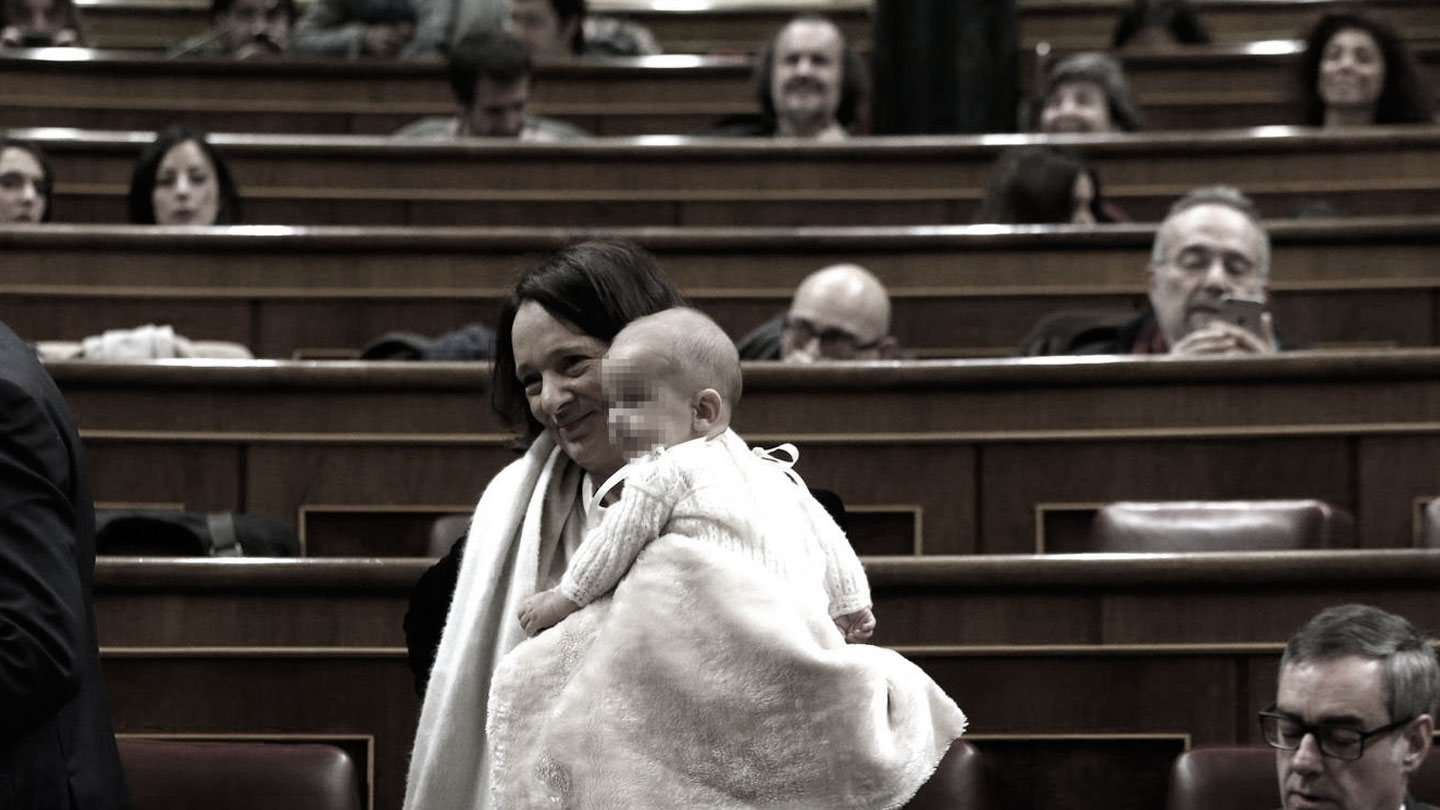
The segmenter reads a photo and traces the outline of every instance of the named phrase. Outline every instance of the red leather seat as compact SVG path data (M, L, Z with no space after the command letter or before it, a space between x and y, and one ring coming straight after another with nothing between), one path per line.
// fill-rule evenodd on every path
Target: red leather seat
M1196 748L1181 754L1172 766L1166 810L1272 810L1280 805L1275 749L1268 746L1237 746ZM1411 780L1410 790L1416 800L1432 803L1440 797L1440 748L1432 747L1426 761Z
M1319 500L1262 500L1238 501L1117 502L1099 509L1091 528L1091 552L1158 552L1288 550L1354 547L1353 518L1347 513Z
M117 740L134 810L361 810L359 777L354 761L344 750L331 745L310 743L208 742L121 738Z
M909 810L984 810L988 807L983 762L980 753L974 746L962 740L955 740L930 779L903 808Z

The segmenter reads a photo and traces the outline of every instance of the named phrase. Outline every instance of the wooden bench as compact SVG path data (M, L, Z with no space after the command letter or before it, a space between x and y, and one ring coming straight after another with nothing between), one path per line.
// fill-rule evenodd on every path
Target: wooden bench
M969 740L980 748L989 766L996 805L1087 810L1138 810L1160 806L1172 758L1192 745L1258 744L1254 714L1271 700L1284 640L1311 615L1331 603L1366 602L1403 614L1421 627L1440 626L1440 554L1414 550L1175 555L1139 557L1019 556L866 560L879 623L874 642L895 648L923 666L970 715ZM250 735L264 739L339 739L362 747L376 809L399 807L418 706L411 689L400 627L410 588L429 560L145 560L114 558L99 561L95 576L96 612L106 683L117 732L127 734Z
M217 229L196 233L139 226L49 226L0 230L9 269L0 286L0 316L30 340L76 340L109 329L160 321L193 338L241 342L262 358L351 357L384 332L401 330L433 335L474 321L495 324L499 305L521 272L585 232L559 229L265 228ZM619 229L595 234L635 239L655 253L670 278L736 338L785 309L794 289L807 274L827 264L856 260L880 275L892 293L896 336L915 357L1009 356L1040 317L1065 308L1127 309L1142 301L1153 226L1117 225L1091 229L1043 228ZM1427 346L1440 344L1434 254L1440 247L1440 216L1391 219L1273 222L1272 283L1277 323L1290 339L1321 346Z
M887 225L949 224L971 220L998 152L1014 144L1050 142L1076 147L1097 168L1106 195L1138 221L1157 221L1175 199L1196 186L1227 182L1252 194L1265 216L1287 216L1299 203L1324 197L1352 217L1440 212L1440 127L1409 127L1334 133L1296 128L1210 132L1052 136L965 136L861 139L835 144L636 139L567 144L463 143L401 143L387 138L215 134L213 141L228 157L245 201L247 222L301 225L528 225L572 228L675 225L720 226ZM40 142L56 164L56 221L121 222L133 161L152 134L137 132L60 133L19 130Z
M1440 433L1433 418L1440 394L1439 349L1299 354L1250 359L1102 358L931 362L803 368L751 363L735 428L753 444L797 443L806 482L842 493L854 516L852 536L863 554L1020 554L1075 546L1097 505L1116 500L1315 498L1351 512L1363 547L1391 548L1416 546L1422 505L1440 492ZM251 510L291 521L311 556L420 554L436 515L470 510L484 483L515 455L487 412L488 367L482 364L244 363L165 362L139 365L60 363L50 367L76 416L89 456L96 500L104 505L167 505L199 511Z
M421 116L453 114L454 106L441 64L334 60L297 57L285 61L240 63L222 60L167 61L153 52L52 50L8 51L0 57L0 79L15 89L0 99L0 115L8 126L157 130L179 121L211 131L386 135ZM544 65L537 70L532 112L566 119L599 136L697 133L725 116L757 112L749 56L667 56ZM1231 45L1183 53L1126 56L1126 62L1150 129L1202 129L1293 124L1301 120L1295 106L1295 48L1283 43L1256 48ZM1440 47L1433 40L1415 48L1440 94Z
M788 17L800 10L819 10L835 19L857 47L864 49L871 39L867 3L854 0L831 2L759 2L711 3L698 8L668 9L648 0L598 0L590 4L593 13L621 16L647 25L667 53L723 53L756 51ZM201 0L77 0L90 42L94 47L164 49L209 27L208 4ZM1313 2L1276 2L1272 0L1199 0L1192 4L1218 43L1296 37L1327 11L1345 5L1337 0ZM1116 20L1128 4L1119 0L1019 0L1018 9L1022 45L1029 47L1044 40L1065 48L1108 48ZM1393 22L1405 37L1440 37L1433 4L1408 0L1366 0L1366 11Z

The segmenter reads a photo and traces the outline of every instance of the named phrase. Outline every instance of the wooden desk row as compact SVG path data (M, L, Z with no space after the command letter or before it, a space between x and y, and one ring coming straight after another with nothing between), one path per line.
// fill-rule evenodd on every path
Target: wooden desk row
M246 222L300 225L526 225L576 228L670 225L721 226L898 225L968 222L977 207L995 159L1004 147L1030 143L1055 143L1079 149L1097 169L1106 195L1138 221L1157 221L1177 197L1198 186L1225 182L1252 194L1265 216L1289 216L1298 204L1323 198L1350 216L1440 213L1440 127L1391 127L1336 133L1296 128L1120 135L870 138L832 144L652 139L610 140L573 144L519 144L507 142L417 143L353 136L214 135L213 140L227 157L245 199ZM18 131L41 142L56 166L56 221L122 222L132 163L152 133Z
M1440 551L1381 551L1129 556L1013 556L866 560L879 620L875 642L899 649L925 668L969 714L969 738L984 751L998 805L1051 810L1149 810L1162 804L1170 761L1189 745L1258 744L1253 714L1269 702L1284 640L1319 608L1346 601L1367 602L1403 614L1432 635L1440 623L1435 591L1440 584ZM428 560L149 560L114 558L98 562L95 579L96 609L105 675L117 732L332 739L369 752L375 808L399 808L417 710L400 627L410 589Z
M168 61L151 52L44 49L35 51L10 51L0 57L0 80L17 89L0 100L0 114L8 126L157 130L179 121L209 131L386 135L421 116L454 114L454 103L439 63L346 62L298 57L282 62ZM757 112L748 56L666 56L598 62L543 65L537 70L532 113L567 119L598 136L697 133L725 116ZM1222 46L1172 54L1129 55L1124 60L1151 130L1228 128L1298 123L1302 118L1294 76L1299 55L1292 41L1248 46ZM1417 44L1416 53L1440 93L1440 45Z
M1440 492L1440 349L1298 354L1251 359L1101 358L848 364L811 368L751 363L735 426L753 445L793 441L802 451L798 469L810 484L841 492L853 514L852 533L861 551L872 554L1000 554L1083 549L1086 521L1098 504L1116 500L1319 498L1355 514L1357 541L1366 548L1414 546L1420 505ZM298 526L308 554L405 556L422 553L431 520L440 513L468 512L486 481L514 455L487 413L488 367L482 364L234 363L164 362L134 365L59 363L50 367L73 409L89 454L96 500L108 505L161 504L201 511L237 510L275 515Z
M615 229L592 233L555 229L220 228L195 231L128 226L46 226L0 229L7 270L0 284L0 318L31 340L76 340L109 329L160 321L193 338L237 341L268 358L351 356L384 332L399 330L431 335L475 321L495 324L498 307L520 273L575 238L589 235L631 238L653 251L669 277L737 339L784 308L805 275L828 264L854 260L876 271L892 292L896 336L917 357L969 357L1011 355L1031 326L1048 313L1070 308L1128 309L1142 299L1153 229L1149 226L995 228L735 229ZM1277 323L1289 338L1312 345L1440 346L1440 284L1432 270L1440 239L1440 217L1273 222L1272 286Z
M622 16L645 24L668 53L727 53L756 51L794 12L819 10L837 21L855 46L865 49L871 40L868 3L849 0L838 2L749 2L728 4L712 3L697 8L673 9L648 1L598 0L590 4L592 13ZM209 28L208 4L197 0L185 2L129 0L77 0L93 47L162 49ZM1028 47L1045 40L1066 48L1108 48L1116 21L1127 4L1118 0L1019 0L1018 9L1022 44ZM1197 0L1193 5L1217 42L1240 42L1263 38L1296 37L1324 12L1340 4L1331 0L1316 2L1275 2L1271 0ZM1440 36L1431 4L1401 0L1367 0L1366 11L1391 21L1405 36L1415 38Z

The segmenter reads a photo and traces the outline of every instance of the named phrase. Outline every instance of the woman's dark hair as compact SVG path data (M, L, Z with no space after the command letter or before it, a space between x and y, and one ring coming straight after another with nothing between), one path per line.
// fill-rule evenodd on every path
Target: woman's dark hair
M645 315L688 304L682 294L664 277L652 255L634 243L618 241L584 241L563 249L523 275L501 309L496 328L496 349L492 383L492 407L504 424L531 440L544 430L531 413L524 388L517 379L512 332L517 311L524 302L533 301L544 307L550 314L577 327L581 332L608 343L628 323Z
M158 133L156 139L143 150L133 171L128 198L129 220L135 224L156 224L153 195L159 167L164 157L174 147L189 140L196 143L215 169L218 203L215 225L233 225L241 222L241 203L238 189L224 159L208 142L203 133L176 125Z
M585 52L584 24L587 14L587 5L586 0L549 0L549 4L560 26L564 26L569 20L574 19L578 21L576 25L569 44L570 51L577 56Z
M840 91L836 113L836 121L847 130L855 124L868 92L868 81L864 62L856 52L842 32L842 73ZM754 69L754 81L756 96L761 108L763 120L768 127L776 123L776 111L771 93L775 52L780 35L796 22L821 22L834 26L833 20L818 14L803 14L793 18L777 31L757 57Z
M0 136L0 155L7 149L17 149L27 153L35 160L41 169L42 177L41 195L44 200L44 211L40 221L45 222L51 221L52 215L54 175L52 166L46 155L37 144L30 141L8 137Z
M1361 15L1336 13L1323 16L1309 32L1301 65L1300 79L1303 93L1305 123L1314 126L1324 125L1326 106L1319 92L1319 71L1326 47L1335 35L1344 29L1355 29L1370 34L1381 51L1385 71L1383 88L1376 104L1374 124L1430 123L1433 119L1432 94L1421 78L1412 56L1395 30L1387 24Z
M1208 44L1213 40L1193 8L1186 0L1135 0L1118 19L1113 35L1113 47L1117 49L1124 47L1130 40L1143 30L1149 28L1159 28L1165 30L1179 44Z
M266 12L267 17L277 12L281 12L292 26L295 22L297 14L294 0L268 0ZM210 17L212 22L218 17L228 13L234 4L234 0L211 0L210 7Z
M985 198L976 219L977 223L1024 224L1067 223L1072 221L1075 207L1074 188L1077 179L1082 173L1090 177L1094 193L1089 207L1097 222L1109 221L1109 217L1103 213L1098 177L1079 157L1069 151L1049 146L1024 146L1010 149L1001 154L991 172Z

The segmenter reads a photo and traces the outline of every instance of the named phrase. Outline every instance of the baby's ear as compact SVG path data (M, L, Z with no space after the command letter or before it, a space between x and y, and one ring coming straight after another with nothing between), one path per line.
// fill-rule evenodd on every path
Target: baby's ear
M692 410L693 416L692 420L694 428L698 431L705 432L716 425L722 417L723 407L723 401L718 391L712 388L706 388L696 394Z

